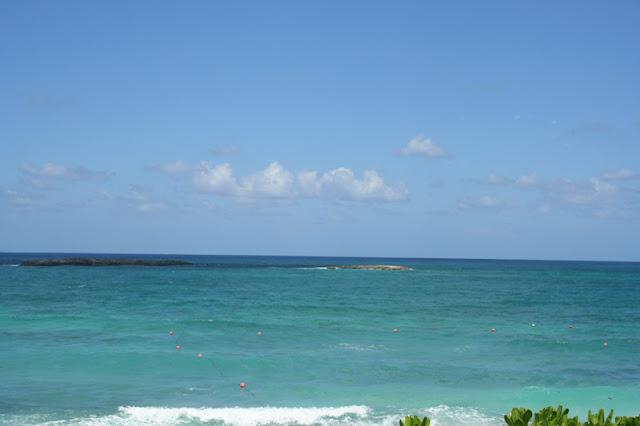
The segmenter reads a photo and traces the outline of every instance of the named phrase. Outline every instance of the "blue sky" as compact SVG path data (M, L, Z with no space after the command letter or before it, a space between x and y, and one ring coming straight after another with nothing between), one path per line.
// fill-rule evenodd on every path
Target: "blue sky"
M0 251L300 255L604 260L640 260L640 3L633 1L508 1L406 2L358 1L153 2L7 1L0 3L0 144Z

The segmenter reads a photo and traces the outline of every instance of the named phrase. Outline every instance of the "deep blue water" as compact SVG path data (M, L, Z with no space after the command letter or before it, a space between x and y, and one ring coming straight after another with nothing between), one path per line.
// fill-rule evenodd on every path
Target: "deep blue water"
M535 410L560 403L584 420L589 409L614 409L616 415L639 415L640 411L640 263L233 256L81 255L88 257L115 257L188 260L195 266L167 267L16 267L21 261L47 257L72 257L78 254L4 254L0 256L0 424L325 424L395 424L407 414L428 415L437 425L499 425L510 408L523 405ZM393 264L411 267L411 271L329 270L322 267L338 264Z

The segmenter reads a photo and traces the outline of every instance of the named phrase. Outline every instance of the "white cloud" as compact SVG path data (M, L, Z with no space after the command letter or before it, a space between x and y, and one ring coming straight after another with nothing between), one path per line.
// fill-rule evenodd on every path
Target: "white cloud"
M634 178L637 174L635 171L627 168L623 168L613 171L608 171L602 174L601 177L602 179L611 180L621 180Z
M298 185L300 189L301 195L311 197L315 197L320 195L322 191L322 185L318 178L318 173L315 171L310 171L306 170L298 173L297 178Z
M101 190L99 194L99 197L104 200L115 200L117 197L113 194L105 190Z
M565 178L553 180L546 188L546 196L572 204L584 205L598 203L608 203L615 202L618 197L619 191L617 186L597 178L592 178L587 181L582 181L574 182Z
M193 182L198 190L202 191L226 195L237 195L239 188L236 180L233 176L233 170L229 163L224 163L213 168L206 163L201 163L201 169L195 172L193 176Z
M52 181L44 179L33 177L31 177L30 180L31 184L36 188L41 189L48 189L55 188L55 186Z
M508 178L491 173L487 178L485 182L486 183L492 185L503 185L511 183L511 182Z
M483 184L500 184L512 189L525 190L539 194L539 200L531 200L531 206L541 214L546 214L562 211L595 216L605 218L636 216L639 191L634 191L625 181L638 177L634 170L623 168L618 170L605 172L598 178L592 178L576 181L566 178L558 178L547 180L541 179L535 171L527 175L521 175L515 179L505 178L492 174L487 179L477 181ZM458 203L459 208L468 210L486 208L494 208L511 207L515 205L487 196L476 199L470 198L461 199ZM614 184L614 180L620 181Z
M318 172L307 170L300 172L296 176L277 162L272 162L264 169L253 174L243 177L239 181L234 177L231 165L226 163L213 167L204 163L199 171L194 172L193 182L198 191L236 197L242 199L266 198L289 199L298 197L315 198L327 198L335 200L364 200L401 201L407 199L408 191L404 183L400 183L394 187L387 185L382 177L374 170L365 170L361 179L356 178L355 174L351 169L342 167L325 172L320 176Z
M476 210L483 209L498 210L508 208L513 208L517 206L513 202L509 200L500 199L487 195L485 195L478 198L469 198L469 197L458 200L458 207L463 210Z
M10 203L17 207L31 207L34 203L33 199L29 195L17 192L17 191L6 189L0 195L4 198L9 199Z
M332 198L340 200L370 200L393 201L402 201L407 199L408 195L408 191L404 183L400 183L394 188L385 184L383 178L379 176L375 170L368 170L364 172L362 179L357 179L351 169L341 167L325 173L318 181L323 195Z
M278 162L271 162L267 168L252 175L246 176L242 180L241 192L245 194L249 197L260 197L287 198L293 196L293 189L294 179L293 174L286 170Z
M426 138L422 133L408 142L407 146L399 150L399 154L403 156L413 156L431 158L451 158L450 154L447 153L443 146L434 142L430 138Z
M35 188L44 189L48 189L55 188L55 182L67 182L98 181L107 179L107 174L103 172L92 171L83 167L74 168L70 168L63 165L51 163L45 163L41 168L35 167L28 163L23 163L21 167L22 171L29 176L29 180Z
M534 172L529 175L522 175L518 177L515 181L515 185L522 188L535 188L538 184L538 177L537 172L534 171Z
M21 167L23 171L37 180L37 178L58 180L77 181L102 180L107 179L107 174L103 172L98 172L92 171L83 167L75 168L69 168L63 165L51 163L46 163L40 168L34 167L27 163L23 163Z

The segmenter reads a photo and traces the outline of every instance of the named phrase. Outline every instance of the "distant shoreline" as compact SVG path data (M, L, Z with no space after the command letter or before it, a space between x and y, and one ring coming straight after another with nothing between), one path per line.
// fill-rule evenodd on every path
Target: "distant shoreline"
M19 266L33 266L40 267L63 266L184 266L193 265L192 263L184 261L174 260L145 260L123 259L95 258L65 258L61 259L46 259L26 261L19 264Z

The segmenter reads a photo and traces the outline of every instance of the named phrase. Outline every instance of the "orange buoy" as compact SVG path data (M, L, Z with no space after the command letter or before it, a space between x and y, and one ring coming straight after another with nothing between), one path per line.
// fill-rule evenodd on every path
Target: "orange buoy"
M605 341L604 346L608 346L608 345Z
M395 329L394 328L394 332L397 332L399 330Z
M492 328L491 331L494 332L495 332L495 328Z
M203 355L202 354L198 354L198 357L202 357Z
M262 335L262 332L258 332L258 335Z
M176 349L179 350L182 348L180 346L176 346Z
M173 331L170 331L169 334L172 335L173 335Z
M240 387L243 388L245 387L245 383L243 381L241 384L240 382Z
M569 325L569 328L572 328L572 325Z

